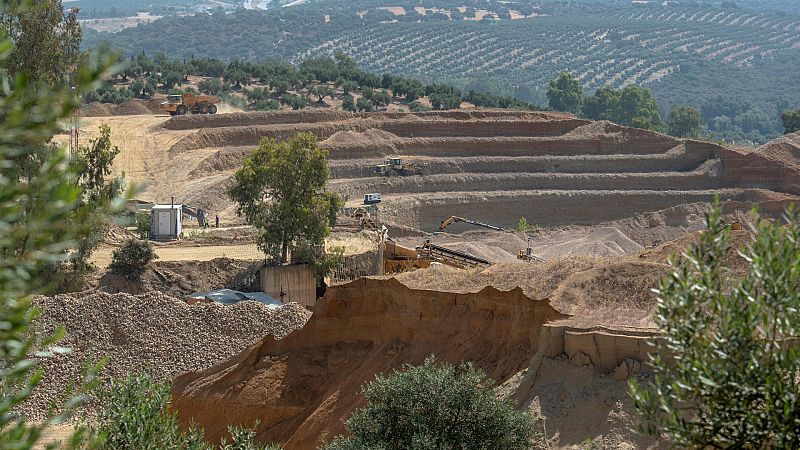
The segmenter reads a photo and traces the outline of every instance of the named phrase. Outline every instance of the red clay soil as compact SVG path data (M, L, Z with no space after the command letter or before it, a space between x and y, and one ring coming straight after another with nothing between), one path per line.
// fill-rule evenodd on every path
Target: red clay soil
M526 367L537 350L542 324L567 317L551 307L547 300L531 300L518 288L506 293L489 286L476 293L449 293L411 289L394 279L381 280L364 278L350 284L329 289L305 327L279 341L270 337L234 358L207 370L178 376L173 389L174 405L184 426L193 421L204 427L208 438L216 441L224 436L229 423L252 425L258 420L258 439L263 442L284 442L287 450L316 448L344 431L343 421L362 404L359 388L377 374L420 362L431 353L448 362L472 361L500 383Z

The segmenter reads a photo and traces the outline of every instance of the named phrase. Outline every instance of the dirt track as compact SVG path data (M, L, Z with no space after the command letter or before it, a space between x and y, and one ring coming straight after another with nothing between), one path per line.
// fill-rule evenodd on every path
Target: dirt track
M263 252L260 251L255 244L239 245L203 246L194 247L182 246L156 246L155 251L159 261L208 261L218 258L227 258L241 260L259 260L264 258ZM90 261L100 268L106 268L111 262L111 257L114 247L100 247L92 256Z

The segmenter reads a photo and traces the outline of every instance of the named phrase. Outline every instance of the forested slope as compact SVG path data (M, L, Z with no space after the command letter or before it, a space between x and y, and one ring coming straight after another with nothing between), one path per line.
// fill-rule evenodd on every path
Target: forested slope
M363 0L352 2L319 2L265 11L238 10L234 13L172 17L111 35L88 34L89 46L106 40L125 54L165 52L173 57L187 58L207 56L230 60L254 61L276 56L296 62L310 56L330 55L340 50L354 57L361 67L372 72L412 76L425 81L447 81L468 89L487 90L544 104L546 83L562 71L570 71L590 93L601 87L619 88L633 84L650 88L665 113L674 105L689 104L701 109L704 103L721 95L732 96L743 103L744 117L724 117L713 125L718 132L733 139L762 142L780 132L779 112L800 106L800 86L795 79L800 67L800 14L763 9L743 7L735 8L645 5L635 6L619 1L557 2L490 2L442 0L423 3L407 1Z

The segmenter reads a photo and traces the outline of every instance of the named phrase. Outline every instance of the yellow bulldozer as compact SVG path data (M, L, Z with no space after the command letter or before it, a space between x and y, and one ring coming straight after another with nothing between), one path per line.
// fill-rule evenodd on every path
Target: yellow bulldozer
M218 96L204 95L198 95L190 93L184 93L186 94L169 95L166 101L161 104L161 110L173 116L178 115L183 115L188 113L197 114L214 114L218 111L216 104L222 102Z
M384 164L376 165L373 172L382 176L393 176L397 175L401 176L422 175L422 169L414 162L406 162L397 157L389 157L385 159Z

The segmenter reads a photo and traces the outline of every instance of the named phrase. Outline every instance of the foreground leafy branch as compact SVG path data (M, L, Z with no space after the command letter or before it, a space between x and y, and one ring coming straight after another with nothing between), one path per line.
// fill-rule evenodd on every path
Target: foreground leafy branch
M785 218L786 227L762 218L758 223L756 238L740 253L750 264L747 274L739 278L725 266L724 259L730 244L730 231L723 223L719 206L707 215L708 230L702 233L698 244L691 248L659 286L656 322L663 335L651 363L655 374L653 386L643 386L633 381L630 386L636 407L642 415L642 430L652 436L667 435L675 446L682 448L775 448L792 449L800 447L800 358L797 341L800 331L800 247L800 215L794 210L788 211Z

